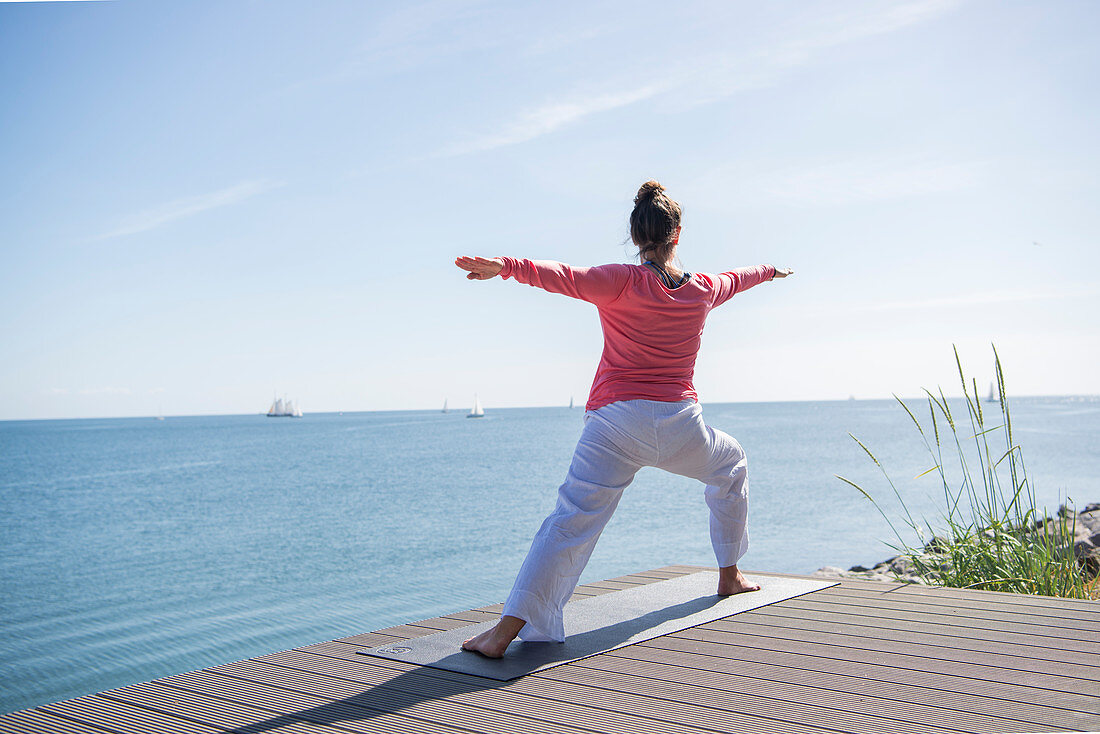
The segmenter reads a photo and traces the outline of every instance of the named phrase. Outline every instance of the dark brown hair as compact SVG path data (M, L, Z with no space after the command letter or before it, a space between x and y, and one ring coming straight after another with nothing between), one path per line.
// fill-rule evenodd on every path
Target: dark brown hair
M680 225L681 217L681 208L679 204L664 194L664 187L655 180L650 180L642 185L634 199L634 208L630 216L630 227L631 239L638 248L642 260L652 260L659 263L667 262L673 249L676 230Z

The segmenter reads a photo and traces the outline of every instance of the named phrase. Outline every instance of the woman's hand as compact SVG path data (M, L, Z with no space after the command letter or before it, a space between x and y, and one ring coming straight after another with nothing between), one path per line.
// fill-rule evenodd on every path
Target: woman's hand
M503 268L504 262L498 258L488 259L480 257L474 257L462 256L455 259L455 263L459 268L468 271L467 279L474 280L485 280L490 279L498 275Z
M784 278L794 273L793 269L787 268L783 268L775 267L775 273L772 279L779 278Z

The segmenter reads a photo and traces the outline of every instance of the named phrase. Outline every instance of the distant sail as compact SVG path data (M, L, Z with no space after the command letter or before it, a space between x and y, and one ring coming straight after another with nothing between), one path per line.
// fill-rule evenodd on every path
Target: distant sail
M449 413L448 408L447 399L445 398L441 412L444 413Z
M269 417L302 417L303 413L295 401L287 399L284 395L284 398L275 398L266 415Z
M475 398L474 405L470 412L467 416L467 418L477 418L484 417L484 411L481 405L477 394L475 394Z
M569 408L572 409L574 408L574 399L571 395L569 403Z

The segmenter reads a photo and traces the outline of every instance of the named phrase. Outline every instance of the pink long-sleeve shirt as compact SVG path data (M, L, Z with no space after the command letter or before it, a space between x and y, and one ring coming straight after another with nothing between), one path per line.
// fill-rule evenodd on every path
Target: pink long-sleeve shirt
M665 402L699 399L693 385L694 368L705 320L709 312L736 294L774 277L775 269L770 264L746 267L714 275L692 273L688 281L674 289L667 288L653 271L641 265L611 264L587 268L550 261L536 261L503 257L502 277L589 302L597 306L604 337L604 348L585 409L594 410L619 400L644 399Z

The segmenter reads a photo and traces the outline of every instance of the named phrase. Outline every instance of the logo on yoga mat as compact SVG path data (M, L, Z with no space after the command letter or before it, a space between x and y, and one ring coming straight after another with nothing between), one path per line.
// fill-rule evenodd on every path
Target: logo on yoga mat
M398 646L393 647L379 648L378 652L385 654L398 654L411 652L412 648L408 647Z

